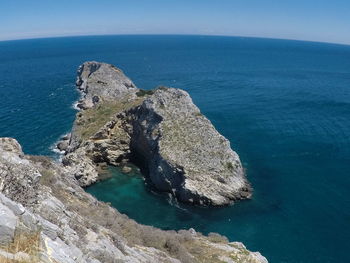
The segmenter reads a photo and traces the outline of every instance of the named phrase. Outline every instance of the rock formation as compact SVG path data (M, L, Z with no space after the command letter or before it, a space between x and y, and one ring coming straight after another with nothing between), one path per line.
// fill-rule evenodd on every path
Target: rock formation
M25 155L17 141L10 138L0 138L0 262L9 262L78 263L159 262L177 263L184 262L232 262L267 263L266 259L258 253L248 251L241 243L235 242L228 243L224 238L216 234L212 234L206 237L192 230L188 231L163 231L152 227L140 225L135 222L108 205L97 200L81 188L70 167L66 167L46 157Z
M251 189L246 179L239 157L230 147L229 141L217 132L211 123L193 103L188 93L179 89L161 87L154 90L140 90L117 68L109 64L94 62L86 62L78 70L77 88L81 91L82 96L77 105L80 109L73 127L68 145L62 142L60 148L66 151L63 162L72 172L78 180L81 186L87 186L99 180L98 166L102 164L117 165L123 165L131 159L135 160L144 167L145 175L158 190L172 193L179 201L205 205L225 205L251 196Z

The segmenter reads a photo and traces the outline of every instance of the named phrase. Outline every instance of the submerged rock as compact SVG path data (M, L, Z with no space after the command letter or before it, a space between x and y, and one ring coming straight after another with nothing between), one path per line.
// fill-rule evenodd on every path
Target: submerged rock
M132 170L132 168L128 166L124 166L122 169L122 172L128 174L126 173L130 173Z
M163 87L150 91L140 90L117 68L109 64L94 62L86 62L78 69L78 89L82 91L81 109L74 124L70 141L63 162L71 167L82 186L87 186L99 180L98 175L93 166L102 161L112 165L119 165L125 160L133 159L145 167L146 174L157 189L171 193L181 201L204 205L226 205L240 199L245 199L251 197L251 188L246 179L238 154L231 149L229 141L221 135L217 131L211 123L194 104L188 93L183 90ZM85 163L77 170L77 163Z

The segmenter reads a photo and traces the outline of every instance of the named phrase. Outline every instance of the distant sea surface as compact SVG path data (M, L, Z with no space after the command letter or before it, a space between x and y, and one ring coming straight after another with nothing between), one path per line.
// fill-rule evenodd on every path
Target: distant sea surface
M87 189L101 200L110 202L119 210L139 222L166 229L194 228L202 233L217 232L227 236L231 241L242 241L250 250L259 251L273 263L350 262L350 46L294 41L231 37L176 36L101 36L92 37L57 38L0 42L0 136L16 137L22 145L26 153L55 156L51 149L58 137L70 131L76 113L71 104L79 97L74 85L77 67L86 60L93 60L111 63L121 68L135 83L139 88L148 89L163 85L184 89L189 92L194 101L220 132L231 141L232 148L238 152L246 169L248 178L254 189L254 199L223 208L201 208L179 205L168 196L152 192L145 187L139 174L123 175L115 168L112 178Z

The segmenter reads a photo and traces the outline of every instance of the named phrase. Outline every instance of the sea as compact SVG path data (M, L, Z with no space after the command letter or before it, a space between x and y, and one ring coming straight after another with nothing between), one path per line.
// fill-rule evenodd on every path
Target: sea
M192 96L194 102L222 134L230 140L232 148L239 154L254 191L252 200L238 202L232 206L217 208L203 208L180 204L166 194L156 192L145 185L142 175L137 172L125 175L116 168L111 168L112 177L86 189L100 200L109 202L121 212L141 223L165 229L194 229L202 233L217 232L228 237L230 241L242 241L250 250L259 251L272 263L313 263L324 262L337 263L350 263L350 46L333 44L285 40L239 37L160 35L121 35L53 38L9 41L0 41L0 136L15 137L22 145L25 153L58 157L52 147L60 136L70 131L76 112L73 106L79 95L75 88L76 69L84 62L93 60L111 63L120 68L142 89L151 89L161 85L184 89Z

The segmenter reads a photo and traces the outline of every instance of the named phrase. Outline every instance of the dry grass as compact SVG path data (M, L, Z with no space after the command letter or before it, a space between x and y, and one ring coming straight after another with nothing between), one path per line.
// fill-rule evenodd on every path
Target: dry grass
M125 245L119 240L124 240L130 246L142 246L155 248L165 252L171 256L178 259L183 263L197 263L202 262L209 263L220 262L219 256L226 252L211 246L206 242L209 240L218 244L226 244L227 240L225 237L211 233L208 237L204 237L199 232L195 238L188 230L182 230L177 232L173 231L165 231L149 226L140 225L126 216L119 213L108 204L101 202L96 203L91 200L85 192L80 192L74 195L70 194L61 185L51 185L53 195L65 204L68 210L77 214L70 224L70 227L75 230L82 240L86 235L86 228L98 233L102 227L110 231L108 233L116 246L123 251ZM101 254L101 257L106 255Z
M93 108L82 111L77 114L77 121L76 119L77 127L77 131L83 140L87 139L93 135L111 119L111 117L118 113L129 109L141 104L146 97L142 97L129 101L127 99L121 100L123 101L104 102L100 104Z
M34 233L17 233L15 236L14 241L9 244L5 246L0 247L1 250L6 252L8 253L15 254L19 252L26 253L29 257L30 258L23 260L18 260L10 259L0 256L0 263L35 263L39 262L40 240L40 234L41 233L38 232Z
M145 90L141 89L135 94L139 97L142 97L148 95L153 95L155 91L156 90Z
M41 175L40 182L41 184L46 186L50 186L56 183L57 179L52 171L47 169L41 169L40 172L42 176Z

